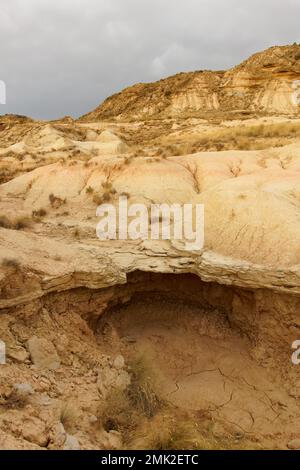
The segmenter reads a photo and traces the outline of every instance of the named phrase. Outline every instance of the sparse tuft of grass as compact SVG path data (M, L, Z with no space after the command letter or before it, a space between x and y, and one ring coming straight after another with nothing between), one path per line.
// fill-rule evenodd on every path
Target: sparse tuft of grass
M3 407L7 409L19 409L19 410L24 408L28 405L29 401L28 396L24 395L25 396L21 396L17 394L13 391L9 396L2 404Z
M88 186L86 189L86 194L93 194L94 190L91 186Z
M104 181L106 182L102 182L102 184L101 184L104 190L110 191L112 188L112 183L108 181Z
M105 403L99 411L99 420L106 431L115 430L121 432L125 442L129 442L132 438L132 436L144 420L152 417L160 408L163 402L156 393L155 388L155 379L151 368L147 360L143 357L138 357L130 362L129 369L131 376L131 382L127 389L123 391L114 390L108 397Z
M31 220L29 217L24 217L23 216L16 218L13 222L13 228L16 230L21 230L29 227L30 226L32 221Z
M142 450L219 450L250 449L257 448L256 443L245 442L243 437L238 440L233 436L230 433L224 437L216 438L212 432L211 427L203 426L199 419L187 412L183 412L175 408L164 409L164 413L157 414L153 419L145 421L136 431L131 434L131 440L129 444L130 449Z
M98 205L100 205L104 203L105 202L109 202L112 198L117 192L116 190L110 182L107 181L102 183L102 187L104 191L102 195L98 194L95 194L93 197L93 202Z
M104 203L105 202L109 202L114 194L116 194L116 190L112 189L110 191L106 190L102 195L98 194L95 194L93 198L93 202L99 206L99 205Z
M157 418L147 423L146 428L139 430L130 446L135 449L156 450L209 450L213 448L213 443L204 438L199 432L194 424L189 421L182 421L170 416L157 416Z
M95 194L93 197L93 201L96 205L100 205L103 204L104 201L103 196L98 195L100 194Z
M38 219L39 218L45 217L47 215L47 211L45 209L41 208L42 209L32 211L32 215L33 217Z
M106 432L113 430L120 432L126 440L130 438L131 434L137 427L141 419L137 410L134 409L126 391L113 390L111 394L108 397L104 405L100 411L100 421L103 427Z
M54 195L52 192L50 195L49 193L49 199L50 203L53 208L59 208L61 205L66 204L67 200Z
M124 157L124 165L130 165L130 164L132 161L134 157L134 155L130 155L132 156L128 156Z
M156 156L162 156L163 150L167 156L182 155L192 154L203 151L217 151L237 149L246 151L255 149L260 150L268 148L271 146L278 147L291 143L291 139L295 139L300 137L300 126L299 122L290 122L269 123L252 125L242 125L234 127L209 130L202 136L195 136L187 142L171 142L164 147L164 149L158 147Z
M76 409L74 406L69 403L63 403L60 413L60 421L63 425L66 431L68 432L72 432L76 423L78 418L78 414Z
M0 227L13 230L21 230L30 226L32 221L29 217L24 216L20 216L15 218L12 220L5 216L0 216Z
M135 409L139 410L144 415L152 418L162 405L162 401L157 394L155 390L156 386L156 381L150 364L143 355L132 360L129 364L129 368L131 375L131 383L128 389L128 396Z

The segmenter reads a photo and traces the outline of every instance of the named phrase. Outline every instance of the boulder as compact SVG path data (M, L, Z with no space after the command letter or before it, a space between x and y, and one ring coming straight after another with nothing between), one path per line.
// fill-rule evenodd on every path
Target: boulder
M28 349L33 363L37 368L44 369L57 370L60 366L60 359L54 346L52 342L44 338L39 338L36 336L32 336L28 341Z

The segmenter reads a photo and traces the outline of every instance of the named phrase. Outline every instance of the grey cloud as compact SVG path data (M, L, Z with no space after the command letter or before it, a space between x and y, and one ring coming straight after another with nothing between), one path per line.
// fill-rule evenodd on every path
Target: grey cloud
M0 35L0 79L7 83L7 105L0 105L0 112L24 114L39 118L54 118L69 114L76 117L94 108L106 97L136 82L151 81L185 70L220 69L231 67L255 52L275 44L285 44L298 41L300 4L297 0L195 0L7 0L2 0L0 7L1 22Z

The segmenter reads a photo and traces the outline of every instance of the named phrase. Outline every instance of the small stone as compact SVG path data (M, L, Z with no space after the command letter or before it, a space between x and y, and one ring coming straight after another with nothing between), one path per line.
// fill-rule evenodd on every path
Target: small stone
M20 363L24 363L29 358L29 354L28 353L24 348L20 347L18 348L9 348L7 352L7 357L11 359L15 362Z
M113 389L124 391L129 385L131 381L130 376L126 371L107 367L107 368L102 369L98 372L97 385L99 392L105 399Z
M112 430L112 431L109 432L107 437L108 441L108 445L109 449L114 450L120 450L122 447L122 438L121 434L117 431Z
M58 424L52 427L50 434L50 444L48 445L48 449L54 449L61 448L64 444L66 440L67 436L67 434L62 423L58 423Z
M14 385L13 390L14 395L21 397L29 396L30 395L34 394L34 390L30 383L20 383Z
M120 370L124 368L125 364L125 360L123 356L122 355L118 355L115 359L113 363L114 368L118 370Z
M42 394L37 400L37 403L41 406L49 406L51 405L53 400L46 394Z
M287 447L292 450L300 450L300 439L298 438L299 439L295 439L288 442Z
M22 425L22 437L28 441L41 447L46 447L49 437L46 428L45 423L39 419L33 416L30 416L23 420Z
M80 445L76 437L72 436L68 434L67 435L64 445L63 449L66 450L80 450Z

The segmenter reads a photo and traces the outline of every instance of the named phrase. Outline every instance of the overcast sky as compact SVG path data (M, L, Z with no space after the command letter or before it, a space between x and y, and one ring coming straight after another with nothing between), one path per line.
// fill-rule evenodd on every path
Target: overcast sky
M76 117L93 109L108 96L136 82L152 81L182 71L205 69L225 69L237 64L253 53L273 45L299 42L300 0L0 0L0 79L7 83L7 105L0 105L0 113L24 114L37 118L53 118L69 115Z

